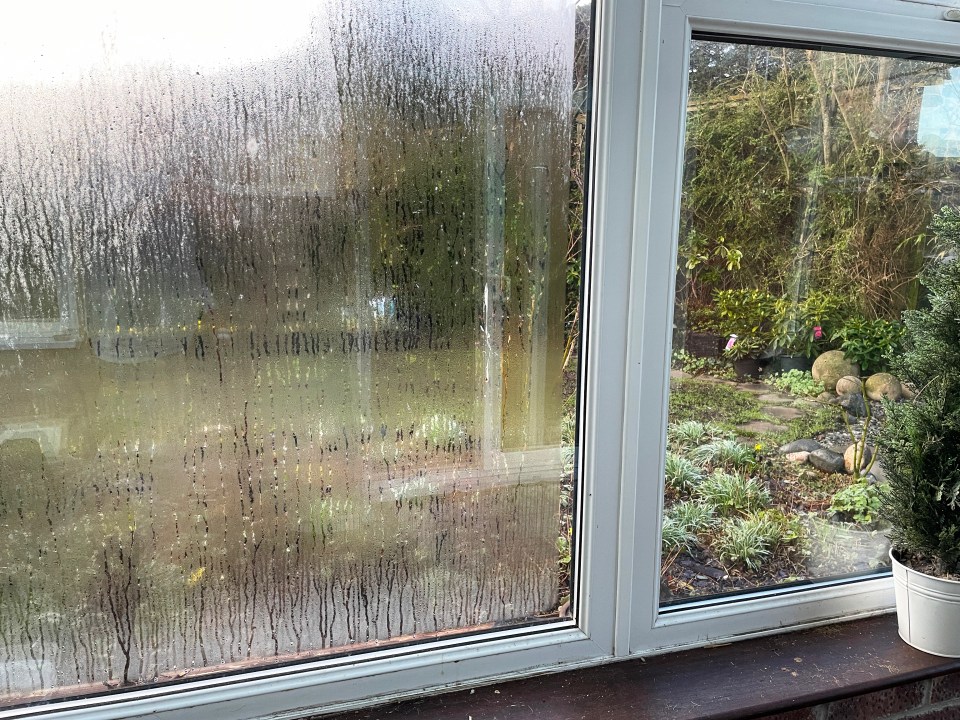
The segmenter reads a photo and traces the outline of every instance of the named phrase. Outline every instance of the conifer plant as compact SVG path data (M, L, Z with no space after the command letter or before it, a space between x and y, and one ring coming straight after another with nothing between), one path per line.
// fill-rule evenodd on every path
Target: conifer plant
M893 372L916 387L916 397L910 402L886 403L886 421L880 430L877 443L889 483L883 496L880 514L890 525L890 535L897 559L916 570L942 577L956 577L960 572L960 258L960 211L945 208L934 219L931 227L941 250L919 276L927 294L922 308L904 313L906 334L902 353L891 359Z

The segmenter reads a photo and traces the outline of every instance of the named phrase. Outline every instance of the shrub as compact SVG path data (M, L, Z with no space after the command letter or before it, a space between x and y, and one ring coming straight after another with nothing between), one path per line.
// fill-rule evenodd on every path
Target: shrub
M885 402L886 421L878 434L877 443L889 483L881 503L881 517L891 524L890 536L902 559L929 560L940 574L960 571L960 374L956 371L960 364L960 271L960 212L945 208L934 220L933 229L938 240L946 245L944 256L928 265L919 279L928 289L928 308L903 313L906 329L904 352L892 360L894 373L921 390L910 403Z
M876 371L884 365L885 359L899 347L903 337L903 329L901 324L881 319L867 320L861 317L850 318L831 338L840 341L840 348L850 361L858 364L864 373Z
M689 531L698 534L707 530L715 524L715 510L713 506L704 503L691 500L686 500L674 504L666 513Z

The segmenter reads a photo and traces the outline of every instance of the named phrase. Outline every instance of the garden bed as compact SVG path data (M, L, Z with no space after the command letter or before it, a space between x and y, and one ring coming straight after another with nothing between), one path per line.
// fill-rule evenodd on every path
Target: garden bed
M877 499L876 476L858 478L843 472L825 472L806 463L806 457L786 453L788 443L801 438L840 450L851 441L840 407L758 383L740 383L714 378L695 378L676 372L671 384L660 601L665 604L699 597L875 570L884 564L887 542L870 513ZM855 437L862 437L865 423L851 425Z

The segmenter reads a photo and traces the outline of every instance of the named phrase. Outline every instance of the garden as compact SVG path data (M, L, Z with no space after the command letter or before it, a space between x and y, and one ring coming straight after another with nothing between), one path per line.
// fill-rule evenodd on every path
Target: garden
M763 587L867 573L889 566L886 527L879 512L887 485L883 454L874 452L889 413L912 399L919 389L896 375L896 359L905 344L903 316L926 304L921 268L940 261L945 250L930 228L942 206L954 204L951 161L926 145L919 131L950 74L942 63L697 40L692 50L679 242L663 510L661 604Z

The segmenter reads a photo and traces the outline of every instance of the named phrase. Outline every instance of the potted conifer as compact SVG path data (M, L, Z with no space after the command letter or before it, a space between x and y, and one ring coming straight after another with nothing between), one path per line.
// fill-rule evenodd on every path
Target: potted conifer
M877 440L880 457L890 483L882 499L881 515L890 525L891 549L900 635L906 642L923 651L946 657L960 657L960 319L960 263L956 257L960 244L960 211L943 209L934 220L932 228L944 251L920 274L927 291L927 306L904 314L906 330L903 352L890 360L899 377L912 383L919 390L912 402L886 404L886 420Z

